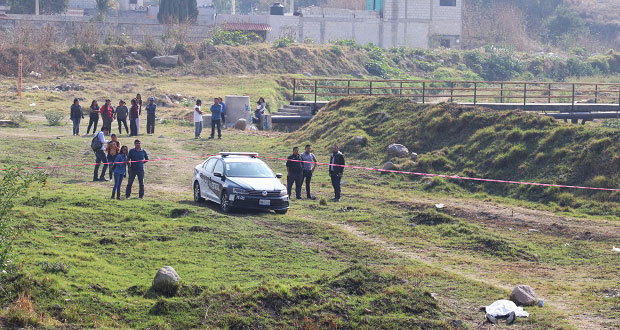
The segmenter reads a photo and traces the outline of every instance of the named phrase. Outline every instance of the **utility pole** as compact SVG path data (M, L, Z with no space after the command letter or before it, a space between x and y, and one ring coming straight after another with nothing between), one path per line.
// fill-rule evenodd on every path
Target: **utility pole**
M18 54L18 84L17 89L18 93L18 97L21 97L22 93L22 54L20 54L22 53Z
M35 15L38 16L39 16L39 0L35 0Z
M290 13L293 14L294 14L295 8L294 10L294 5L295 1L294 0L290 0Z
M231 14L234 15L236 14L236 0L232 0L231 10Z

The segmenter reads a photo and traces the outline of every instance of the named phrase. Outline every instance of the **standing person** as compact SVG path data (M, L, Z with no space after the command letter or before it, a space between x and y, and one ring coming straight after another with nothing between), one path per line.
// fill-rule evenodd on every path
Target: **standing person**
M221 139L222 136L221 131L221 121L222 107L219 103L219 98L214 98L214 103L210 108L211 114L212 112L211 123L211 129L212 127L211 134L209 138L209 139L213 139L216 126L217 126L218 135L218 139Z
M303 166L302 159L299 153L299 148L294 146L293 151L293 155L289 156L286 164L287 170L287 192L290 199L291 195L291 191L293 183L295 184L296 199L301 199L301 187L303 179Z
M303 167L302 184L304 180L306 187L307 198L313 200L316 198L311 195L311 191L310 186L311 180L316 167L317 160L315 156L312 152L312 148L309 144L305 146L305 152L300 155L303 162L304 160Z
M122 146L119 153L116 157L112 166L114 174L114 185L112 193L112 199L114 199L116 194L116 199L120 201L120 190L122 183L123 178L126 176L127 160L128 150L127 146Z
M130 134L129 133L127 122L127 119L129 111L124 101L120 99L119 104L119 105L116 109L116 114L118 123L119 135L122 134L122 125L123 123L126 131L126 134Z
M97 128L99 119L99 115L100 109L96 100L93 100L89 109L89 123L87 131L87 136L90 132L91 127L94 123L93 131L93 135L97 132Z
M127 159L130 162L129 167L130 168L128 182L126 189L126 198L129 199L131 195L132 186L136 176L138 177L139 185L139 198L143 200L144 194L144 163L149 160L148 154L145 150L141 148L141 141L137 139L134 142L135 148L131 149L128 154Z
M340 166L333 166L336 165L345 165L345 160L343 154L339 151L339 147L335 144L332 148L332 154L330 160L329 172L333 188L334 188L335 197L332 201L339 202L341 195L341 181L344 169L344 167Z
M79 127L81 119L85 119L83 114L81 105L79 103L79 99L75 98L72 105L70 109L70 117L73 123L73 135L79 135Z
M142 107L142 103L141 94L137 94L136 97L136 101L138 108L138 112L136 118L135 116L136 126L136 137L139 133L140 129L140 119Z
M195 139L199 139L202 129L203 119L202 114L203 116L203 112L201 109L201 99L197 99L193 114L193 118L195 126Z
M100 108L101 115L103 122L103 126L107 128L108 133L108 135L111 130L111 124L113 120L115 113L113 107L112 108L110 99L106 99L104 105Z
M108 141L105 140L105 137L108 133L108 129L104 126L100 132L94 137L91 143L91 147L95 153L96 159L95 161L96 163L94 171L93 181L109 181L105 178L105 174L108 166L107 162L107 158L105 154L106 144ZM104 164L103 169L100 176L98 174L98 170L101 162L105 163Z
M137 136L138 132L137 128L139 117L138 119L139 113L139 107L138 107L136 99L132 99L131 102L131 108L129 112L130 120L130 136Z
M112 134L111 137L111 141L108 142L106 148L107 157L107 161L108 163L112 163L115 161L116 157L120 151L121 145L121 144L117 139L117 138L116 134ZM110 164L109 169L109 176L110 180L112 180L113 172L113 168L112 164Z
M226 110L226 106L221 97L219 97L219 102L222 107L222 111L221 116L223 126L226 127L225 120Z
M155 123L156 115L155 116L157 105L153 102L156 100L152 97L148 98L148 103L146 107L147 117L147 122L146 126L147 134L152 135L154 134Z

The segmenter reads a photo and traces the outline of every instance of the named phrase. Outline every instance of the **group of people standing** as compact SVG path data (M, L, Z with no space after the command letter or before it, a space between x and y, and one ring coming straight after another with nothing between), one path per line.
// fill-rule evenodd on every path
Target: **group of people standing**
M137 136L140 131L140 117L142 113L143 102L140 94L137 94L135 98L130 101L130 108L127 108L125 100L120 100L118 106L112 107L110 99L106 99L104 104L100 108L97 100L93 100L89 108L89 122L86 135L90 134L91 126L93 134L97 133L97 128L100 116L102 120L102 125L101 130L107 129L107 136L112 130L112 124L115 119L118 123L119 134L122 134L123 125L126 133L130 136ZM75 98L71 107L70 113L70 117L73 123L73 135L79 135L80 123L84 116L84 112L79 100ZM147 115L147 121L146 126L147 134L151 135L154 134L155 126L156 112L157 106L153 97L150 97L145 108ZM129 120L129 129L126 121Z
M293 154L289 156L286 164L287 170L287 191L290 199L293 184L295 184L295 194L297 199L301 199L302 186L305 180L307 199L316 199L311 194L311 190L310 185L312 177L317 165L317 160L315 156L312 152L312 145L305 145L305 151L302 153L299 152L299 147L293 147ZM344 170L345 161L344 156L339 150L339 146L335 145L331 148L332 153L330 160L329 173L335 196L332 201L339 202L341 197L341 181Z
M139 185L139 198L144 198L144 163L149 160L148 153L142 148L140 140L136 139L134 142L134 147L130 151L127 146L122 146L116 135L112 133L110 141L105 140L105 136L109 133L109 128L105 125L100 132L94 137L91 143L91 147L95 153L96 161L94 172L93 181L108 181L114 178L114 185L111 197L120 200L120 189L124 178L129 174L128 181L125 192L125 196L128 200L131 195L133 182L137 176ZM99 169L102 162L103 168L99 176ZM105 178L109 167L109 179Z
M218 139L222 139L222 125L225 124L226 106L221 97L217 97L212 101L214 102L210 107L210 111L212 115L211 120L211 134L209 139L214 139L215 134L215 130L217 127ZM199 139L202 131L203 121L202 101L198 99L194 108L193 116L195 128L195 139Z

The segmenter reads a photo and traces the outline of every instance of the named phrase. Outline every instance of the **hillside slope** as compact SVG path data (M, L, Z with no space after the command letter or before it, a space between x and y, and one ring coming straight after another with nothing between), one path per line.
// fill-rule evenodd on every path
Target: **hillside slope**
M392 159L400 169L475 177L601 187L617 187L620 179L617 169L620 165L620 148L614 141L620 140L620 131L612 129L559 123L550 118L520 111L493 111L481 108L464 107L452 104L424 105L405 99L375 98L363 97L342 99L331 103L291 138L301 143L309 142L326 147L333 143L340 143L348 156L377 164L388 160L386 149L389 144L400 143L420 155L419 160L413 162L410 158ZM563 196L557 188L488 184L486 190L503 194L516 193L526 195L537 200L556 200ZM592 194L605 201L620 201L619 193L600 192ZM466 189L477 191L484 188L482 184L467 182L456 182ZM355 144L353 140L358 135L366 138L367 144Z

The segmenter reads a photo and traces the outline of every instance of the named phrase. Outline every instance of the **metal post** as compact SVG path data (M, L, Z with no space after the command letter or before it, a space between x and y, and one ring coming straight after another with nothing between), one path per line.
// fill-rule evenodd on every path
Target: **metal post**
M478 104L477 103L477 84L478 83L474 82L474 105Z
M595 104L597 103L598 99L598 84L596 84L595 87Z
M18 86L17 91L18 89L18 97L21 97L22 93L22 54L20 54L22 53L18 54Z
M504 87L504 83L502 83L504 82L500 83L500 103L504 103L503 91Z
M347 83L347 95L350 95L350 80L348 80Z
M425 102L425 82L423 82L422 101L423 105Z
M295 101L296 91L296 80L297 79L293 78L293 101Z
M403 90L402 90L403 88L403 83L404 82L400 81L400 91L399 93L402 98Z
M372 81L369 82L370 95L372 95Z
M450 103L453 103L453 99L454 87L454 82L451 82L451 90L450 99Z
M525 110L527 99L527 85L528 84L524 83L524 87L523 100L523 110Z
M552 92L551 87L551 83L549 83L548 86L548 103L551 103L551 96Z
M572 103L571 112L574 112L575 98L575 84L572 84Z
M316 110L317 100L317 84L318 86L317 80L315 80L314 89L314 107Z

